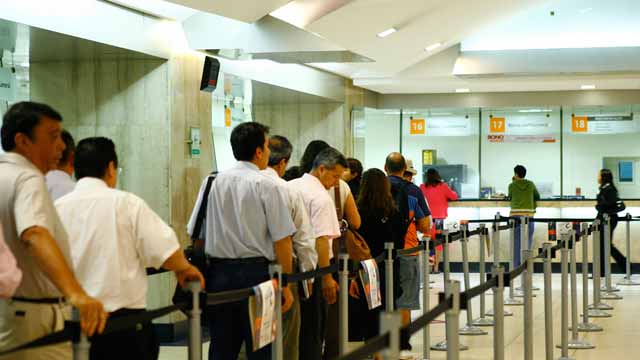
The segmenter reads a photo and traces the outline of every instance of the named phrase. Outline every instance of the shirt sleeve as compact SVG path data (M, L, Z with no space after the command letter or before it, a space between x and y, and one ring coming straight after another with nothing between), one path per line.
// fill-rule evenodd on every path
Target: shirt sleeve
M314 237L316 239L323 236L326 236L332 239L340 236L340 229L335 208L333 202L329 200L325 201L322 199L314 199L311 204L311 222L313 227Z
M18 237L21 236L24 231L35 226L39 226L48 230L51 235L55 234L54 220L50 215L56 211L46 186L43 176L32 175L18 182L15 201L14 202L14 215Z
M425 213L423 212L421 208L418 204L418 199L412 196L409 196L410 210L413 210L414 214L414 218L417 220L420 220L426 217Z
M292 211L292 215L296 228L296 232L293 238L293 243L294 251L298 259L299 266L302 271L310 271L315 269L317 264L317 254L315 248L315 240L309 216L306 209L301 195L296 191L292 191L290 194L293 207Z
M0 229L0 298L5 299L10 298L14 293L20 283L22 276L22 272L17 266L16 260L11 251L5 243L3 237L1 227Z
M445 183L444 185L446 193L447 198L451 201L455 201L458 200L458 194L453 190Z
M132 196L128 202L129 207L133 210L133 221L134 231L136 235L136 246L139 256L146 267L160 268L167 259L180 248L176 235L172 228L163 221L142 199Z
M295 233L296 229L289 210L289 200L288 195L284 188L278 186L274 183L270 183L261 193L263 203L262 205L265 210L267 227L272 240L275 242L280 240Z

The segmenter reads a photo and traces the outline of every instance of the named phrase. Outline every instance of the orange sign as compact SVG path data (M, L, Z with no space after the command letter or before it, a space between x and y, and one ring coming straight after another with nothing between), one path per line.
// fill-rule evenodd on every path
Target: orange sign
M410 121L410 134L413 135L424 135L425 133L425 119L413 119L413 117Z
M583 116L578 117L573 115L572 120L572 132L587 132L588 130L588 118Z
M229 108L225 108L225 127L230 127L231 125L231 109Z
M494 117L490 118L490 132L493 133L504 133L505 131L506 126L506 122L505 118L501 117Z

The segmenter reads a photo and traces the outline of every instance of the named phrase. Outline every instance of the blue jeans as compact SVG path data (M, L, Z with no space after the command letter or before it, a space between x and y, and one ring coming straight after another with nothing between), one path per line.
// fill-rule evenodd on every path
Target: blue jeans
M514 250L514 259L513 263L514 267L518 267L521 263L521 225L520 221L516 221L515 227L514 242L513 246ZM533 237L535 226L534 222L530 221L528 225L528 247L530 250L533 242ZM517 217L522 221L523 217Z

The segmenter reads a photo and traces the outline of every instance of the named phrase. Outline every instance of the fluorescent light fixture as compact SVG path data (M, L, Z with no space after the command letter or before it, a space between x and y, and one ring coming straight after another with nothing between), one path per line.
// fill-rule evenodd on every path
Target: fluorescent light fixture
M466 88L459 88L454 91L457 93L469 93L470 91L470 89Z
M426 47L425 50L428 52L430 52L442 46L442 43L438 42L436 43L435 43Z
M596 86L591 84L586 84L588 85L581 85L581 89L584 90L591 90L596 89Z
M392 27L377 34L378 37L380 38L384 38L396 32L397 30L396 28Z

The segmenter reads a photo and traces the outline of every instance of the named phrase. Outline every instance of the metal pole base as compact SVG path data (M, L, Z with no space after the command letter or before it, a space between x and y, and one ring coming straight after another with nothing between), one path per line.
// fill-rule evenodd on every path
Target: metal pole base
M471 324L469 324L459 329L459 335L472 336L484 335L488 334L488 332L482 329Z
M485 318L479 318L473 321L471 325L485 327L494 326L494 321L493 319L484 317Z
M614 307L608 304L600 302L599 304L592 304L588 306L588 309L593 310L593 309L604 310L613 310L614 308Z
M574 358L566 357L561 357L556 360L575 360Z
M504 300L504 305L507 306L522 306L524 305L524 301L515 297L515 294L513 298L510 297L505 299Z
M512 316L513 316L513 313L510 311L506 309L503 310L503 314L505 317ZM485 313L486 316L493 317L494 314L492 309Z
M596 324L592 323L579 323L577 326L578 331L581 332L599 332L604 331L602 327ZM569 329L572 330L572 328Z
M437 351L447 351L447 342L448 341L444 340L432 346L431 347L432 350ZM461 344L459 344L459 350L461 351L465 351L469 349L469 347L465 345Z
M574 350L580 350L593 349L596 347L587 341L579 339L572 339L574 340L570 340L568 344L568 348ZM562 348L562 346L558 345L557 344L557 348Z
M619 282L618 281L617 285L622 286L635 286L640 285L640 282L636 282L629 278L625 276L625 278Z
M588 311L588 317L593 318L607 318L612 317L612 314L611 314L599 309L592 309Z
M606 292L600 295L601 299L610 300L622 300L623 298L622 296L617 294L613 292Z
M620 290L620 289L614 286L610 287L612 288L607 288L606 286L602 286L601 289L602 292L606 292L608 293L615 292L619 292Z

